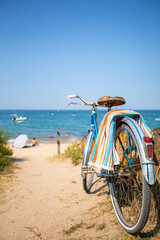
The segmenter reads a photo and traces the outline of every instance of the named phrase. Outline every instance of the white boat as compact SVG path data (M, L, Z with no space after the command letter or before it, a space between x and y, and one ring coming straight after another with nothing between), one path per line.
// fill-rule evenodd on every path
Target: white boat
M28 119L26 118L28 117L24 117L20 116L21 117L16 117L12 119L13 121L18 122L23 122Z

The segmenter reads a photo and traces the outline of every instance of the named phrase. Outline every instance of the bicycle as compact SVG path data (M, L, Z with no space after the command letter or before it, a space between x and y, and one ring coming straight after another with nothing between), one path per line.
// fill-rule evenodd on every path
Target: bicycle
M151 185L155 183L156 180L155 175L153 157L153 146L150 137L148 137L147 132L149 135L149 130L140 114L133 111L125 110L119 110L111 111L111 107L125 104L124 98L120 97L112 97L108 96L100 98L96 103L87 102L81 97L74 95L70 95L66 98L71 99L76 98L82 101L82 103L76 103L72 102L67 105L78 104L92 107L91 118L91 128L89 131L84 150L81 172L84 190L89 193L93 185L93 181L95 174L98 178L102 178L106 179L109 186L112 203L115 213L122 227L130 234L136 234L142 230L146 224L149 216L151 197ZM98 129L96 114L96 107L108 107L108 112L103 119L100 128ZM107 130L106 128L107 120L109 122Z

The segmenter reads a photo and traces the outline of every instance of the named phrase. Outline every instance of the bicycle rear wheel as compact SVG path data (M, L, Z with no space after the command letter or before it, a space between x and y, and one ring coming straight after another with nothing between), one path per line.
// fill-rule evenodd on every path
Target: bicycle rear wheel
M117 128L116 135L116 150L118 154L120 160L120 164L115 167L114 176L109 184L111 197L113 206L117 217L120 223L125 230L131 234L135 234L142 230L146 223L148 219L150 209L151 193L151 189L147 182L142 174L141 163L141 152L142 150L139 146L139 142L135 133L135 129L131 129L126 122L122 122L120 126Z
M95 175L94 171L90 168L89 170L88 166L88 162L91 156L92 151L95 140L94 142L94 136L92 131L90 131L87 138L85 146L83 158L82 167L83 189L88 193L90 190L92 186Z

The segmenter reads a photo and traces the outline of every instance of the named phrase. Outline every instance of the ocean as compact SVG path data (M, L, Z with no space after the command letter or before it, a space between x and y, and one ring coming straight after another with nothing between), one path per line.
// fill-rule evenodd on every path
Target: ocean
M0 110L0 128L8 131L11 139L15 139L19 134L27 134L30 140L34 137L38 140L53 141L57 140L57 129L60 128L60 135L62 140L67 141L76 138L80 139L83 138L90 128L90 117L91 111L89 110L29 110L15 110L17 111L9 110ZM146 122L150 129L154 129L155 128L160 127L160 110L136 110L141 113ZM15 117L13 114L17 114L18 117L22 116L23 117L27 117L27 120L23 122L15 122L11 120ZM106 112L105 110L97 110L97 120L99 124L103 117ZM66 138L66 133L69 133L69 138ZM54 138L48 138L51 133Z

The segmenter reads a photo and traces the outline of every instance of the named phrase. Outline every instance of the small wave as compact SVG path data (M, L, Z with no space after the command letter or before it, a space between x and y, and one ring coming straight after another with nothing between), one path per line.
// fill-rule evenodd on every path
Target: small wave
M160 121L160 118L155 118L155 121Z

